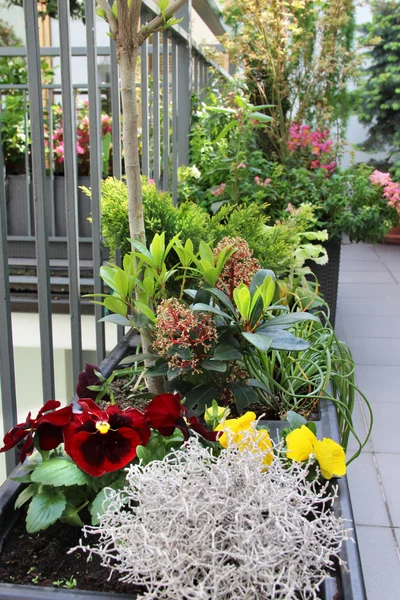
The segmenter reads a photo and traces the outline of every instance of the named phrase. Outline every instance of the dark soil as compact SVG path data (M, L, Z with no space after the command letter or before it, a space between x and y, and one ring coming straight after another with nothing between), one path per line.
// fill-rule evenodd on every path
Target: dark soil
M118 574L113 574L112 579L108 580L110 572L107 568L101 566L99 558L95 556L87 563L88 554L78 550L70 554L66 554L71 548L77 545L82 537L81 528L57 523L45 530L35 534L27 534L24 515L21 511L15 525L5 538L0 557L0 582L48 587L65 587L65 583L73 577L77 583L76 588L104 592L115 592L131 594L143 592L143 588L122 583L118 581ZM59 582L58 586L54 582Z

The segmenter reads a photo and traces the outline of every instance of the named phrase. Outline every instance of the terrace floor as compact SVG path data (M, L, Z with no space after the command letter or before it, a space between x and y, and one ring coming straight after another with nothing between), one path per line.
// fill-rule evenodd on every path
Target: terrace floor
M374 415L374 424L371 438L360 457L349 466L348 476L368 600L400 600L400 360L400 246L356 244L346 244L342 246L337 325L338 337L349 344L355 358L357 383L371 403ZM368 412L358 398L355 408L355 427L364 434L368 421ZM354 443L350 442L350 450L356 447Z

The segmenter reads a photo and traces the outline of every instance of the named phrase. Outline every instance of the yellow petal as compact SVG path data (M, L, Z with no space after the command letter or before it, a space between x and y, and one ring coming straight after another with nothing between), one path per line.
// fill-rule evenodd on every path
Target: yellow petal
M273 461L274 455L272 449L272 441L267 430L257 430L257 442L260 449L265 455L263 462L263 464L270 466Z
M333 468L333 462L332 449L330 444L326 443L327 437L323 441L317 440L314 445L314 450L315 456L319 464L322 474L325 479L331 479L334 473Z
M286 438L287 453L287 457L297 462L301 462L307 460L313 451L314 444L317 440L316 437L309 428L304 425L290 432Z
M343 447L333 440L329 438L325 438L321 441L326 444L330 447L332 454L332 465L333 475L338 477L346 475L346 458L345 453Z

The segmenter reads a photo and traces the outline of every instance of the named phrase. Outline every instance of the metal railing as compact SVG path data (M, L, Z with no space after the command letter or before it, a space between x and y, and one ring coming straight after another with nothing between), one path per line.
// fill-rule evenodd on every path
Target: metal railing
M69 25L69 0L58 0L60 48L39 48L37 0L24 0L26 47L0 48L0 58L26 56L29 83L20 85L4 84L0 86L0 96L4 105L4 94L20 90L26 109L24 123L26 140L24 193L23 198L26 229L14 235L7 230L13 208L12 203L7 206L7 178L1 140L0 145L0 296L0 319L3 326L0 345L1 385L3 422L5 432L15 424L17 413L10 298L8 245L28 243L35 245L43 395L44 401L55 397L53 340L49 250L54 242L65 244L68 268L69 302L72 348L72 371L70 375L75 382L82 367L82 352L80 274L79 258L83 243L91 244L93 265L94 293L102 293L102 282L98 274L103 261L102 251L100 186L103 174L102 164L101 115L100 97L104 96L110 108L112 124L112 167L110 173L119 179L123 173L120 118L121 114L119 80L115 43L111 39L109 47L98 47L96 41L95 0L86 0L86 47L71 48ZM190 30L191 0L179 11L183 21L161 34L157 33L141 47L141 81L140 86L142 133L142 173L153 178L158 188L170 190L177 202L178 184L178 166L188 163L192 91L198 94L209 84L213 72L218 69L224 76L228 76L219 66L206 58L200 48L193 43ZM76 135L77 96L87 95L89 109L91 214L91 235L79 236L79 219ZM57 204L54 192L55 181L52 114L50 96L61 95L62 107L65 229L61 236L57 223ZM61 84L42 84L41 60L43 56L60 57ZM105 334L102 307L95 305L97 365L105 356ZM87 82L77 85L72 83L71 56L85 56L87 60ZM220 34L223 27L210 0L195 0L211 14L210 27ZM98 56L110 56L110 81L105 83L98 81ZM146 21L159 12L157 5L150 0L144 0L142 19ZM15 457L7 452L6 459L7 473L15 466ZM50 134L45 155L45 127Z

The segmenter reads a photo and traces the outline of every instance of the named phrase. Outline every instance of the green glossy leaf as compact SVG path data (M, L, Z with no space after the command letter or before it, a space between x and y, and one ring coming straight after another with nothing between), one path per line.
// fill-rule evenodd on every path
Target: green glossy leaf
M185 396L186 400L185 403L185 407L193 414L198 416L203 415L206 407L208 405L216 398L218 391L216 387L211 384L203 384L188 391Z
M150 359L155 359L159 358L159 354L145 353L138 353L140 354L136 354L130 355L121 360L119 364L121 365L123 364L127 364L137 362L141 362Z
M214 296L221 303L229 310L232 315L232 317L236 317L236 311L229 297L223 292L217 288L210 288L212 289L208 289L208 292Z
M316 423L312 421L308 422L307 422L306 426L310 429L315 436L316 435L317 431Z
M202 260L206 260L212 267L214 264L214 256L212 251L209 245L207 244L202 240L201 239L199 246L199 253Z
M210 312L223 318L223 317L227 319L231 320L231 316L227 314L222 311L216 306L211 306L207 304L201 303L197 303L192 306L192 310L195 312Z
M320 322L318 317L309 313L300 312L298 313L294 313L282 315L274 318L267 321L262 325L262 329L272 327L284 329L288 328L299 322L306 321L311 321Z
M37 466L32 473L31 477L32 481L46 485L51 485L57 487L61 486L82 485L87 485L90 481L88 475L83 472L77 465L70 460L62 457L55 457L44 462Z
M66 500L65 495L59 490L52 487L48 488L44 488L42 492L33 497L30 503L26 519L26 527L28 533L33 533L47 528L54 523L61 517L66 505Z
M285 330L278 328L271 328L264 330L264 334L272 337L271 348L277 350L296 351L300 351L305 350L310 347L310 343L308 341L296 336L289 332Z
M261 286L267 277L271 277L274 282L276 279L274 272L268 269L262 269L258 271L257 272L253 277L249 287L250 291L252 295L256 292L257 288Z
M115 289L121 297L121 298L125 298L127 296L128 292L129 282L127 274L122 270L118 270L115 274L114 281L114 285Z
M259 333L242 332L242 336L255 347L259 350L263 352L267 352L270 348L273 341L273 337L265 334Z
M135 305L140 311L142 313L151 321L154 323L155 321L156 323L156 317L154 313L148 306L141 302L137 301L135 301Z
M258 388L262 390L271 396L273 396L272 392L268 385L267 385L263 382L262 382L257 379L248 379L247 382L248 385L254 388Z
M225 372L227 369L227 363L225 362L214 360L206 360L201 363L201 368L202 368L206 370L218 372Z
M241 352L229 344L221 343L215 348L214 353L214 358L217 360L229 361L241 359L243 355Z
M106 298L105 297L104 304L107 309L114 313L118 314L124 317L126 316L127 311L127 307L125 303L121 300L117 298L114 296L110 296Z
M100 319L100 321L109 322L122 326L127 326L131 327L133 325L132 324L126 317L119 314L112 314L104 317Z
M232 392L237 406L239 411L241 412L245 409L251 404L260 401L255 391L248 385L244 383L240 382L233 381L228 383L228 386Z

